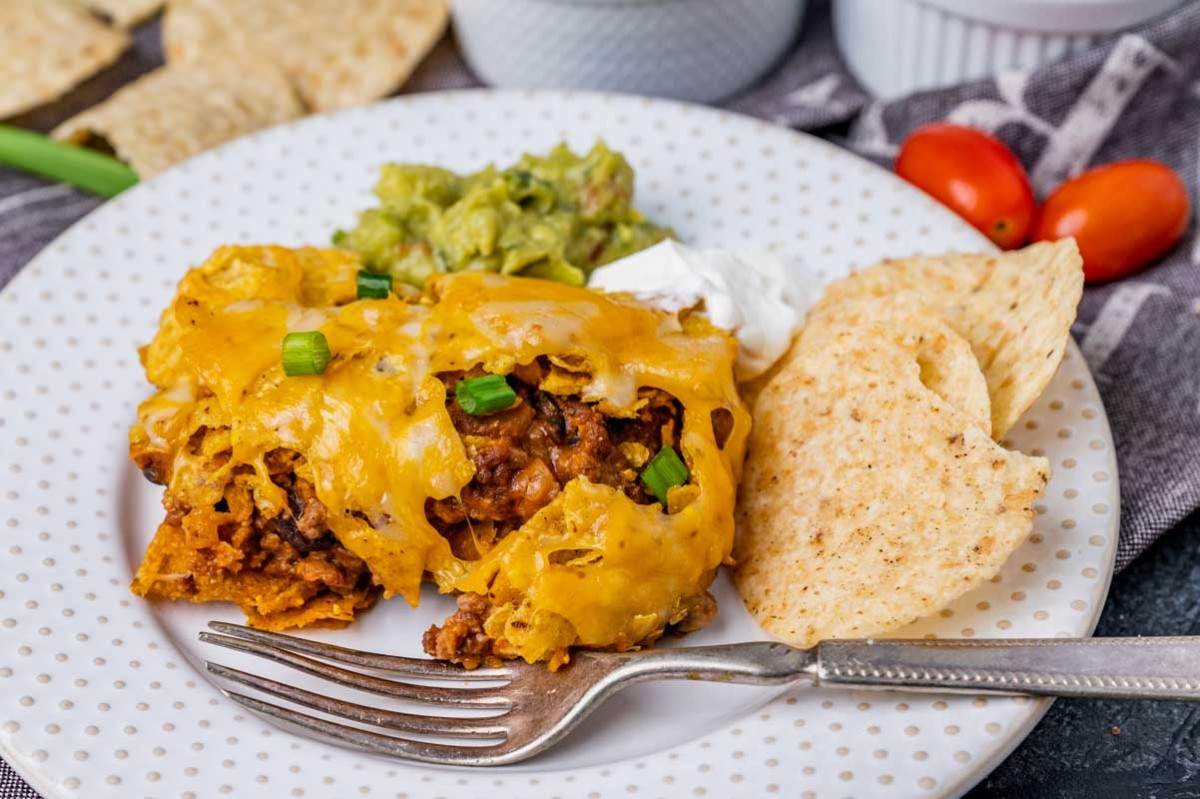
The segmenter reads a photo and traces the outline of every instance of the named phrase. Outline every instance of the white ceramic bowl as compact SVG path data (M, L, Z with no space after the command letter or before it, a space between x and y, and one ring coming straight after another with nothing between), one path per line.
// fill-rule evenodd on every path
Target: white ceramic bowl
M834 0L834 24L837 41L848 66L865 88L885 100L914 92L983 78L1005 70L1033 68L1090 47L1102 36L1139 25L1181 4L1185 0Z
M722 100L751 84L779 60L798 32L806 0L454 0L452 7L455 30L467 62L481 79L494 86L583 88L662 96L697 102Z

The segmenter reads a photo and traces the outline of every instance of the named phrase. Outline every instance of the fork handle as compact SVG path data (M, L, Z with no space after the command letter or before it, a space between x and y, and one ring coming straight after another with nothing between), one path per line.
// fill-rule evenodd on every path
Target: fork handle
M996 693L1072 697L1200 701L1200 637L1148 637L1071 639L822 641L816 648L815 664L806 671L816 684L858 688L924 690L943 692Z

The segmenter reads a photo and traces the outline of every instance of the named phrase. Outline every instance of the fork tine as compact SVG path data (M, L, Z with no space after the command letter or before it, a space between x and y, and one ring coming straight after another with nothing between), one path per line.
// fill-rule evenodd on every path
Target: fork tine
M420 742L355 728L311 716L231 691L224 691L230 699L251 710L290 725L298 726L318 738L339 744L380 754L434 764L470 766L494 765L513 760L504 756L510 752L504 744L475 747Z
M515 666L469 670L443 662L430 659L400 657L361 651L284 634L258 630L237 624L215 621L210 621L208 625L210 629L230 636L272 645L295 652L301 653L344 664L395 672L406 677L458 680L494 680L512 676L515 672Z
M456 737L485 738L505 737L508 728L500 722L504 716L478 717L437 717L398 712L369 707L313 693L307 690L211 662L205 662L208 671L218 676L327 714L366 724L406 733L424 735L448 735Z
M363 674L318 661L268 644L202 631L199 636L201 641L262 657L330 681L374 693L417 702L459 707L492 708L511 708L511 701L503 690L494 688L456 688L406 683Z

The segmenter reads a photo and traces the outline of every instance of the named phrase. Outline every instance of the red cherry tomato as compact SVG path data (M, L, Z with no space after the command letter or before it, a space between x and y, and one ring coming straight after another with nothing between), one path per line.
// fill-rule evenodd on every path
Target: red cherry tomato
M1028 241L1036 209L1035 197L1023 167L1010 150L995 137L975 129L944 123L936 123L916 129L904 142L895 165L896 173L950 208L1004 249L1020 247Z
M1040 241L1075 236L1083 258L1086 281L1105 281L1136 273L1172 248L1187 227L1190 216L1190 199L1185 185L1169 167L1156 161L1135 160L1106 165L1085 172L1061 185L1045 202L1035 225L1034 239Z

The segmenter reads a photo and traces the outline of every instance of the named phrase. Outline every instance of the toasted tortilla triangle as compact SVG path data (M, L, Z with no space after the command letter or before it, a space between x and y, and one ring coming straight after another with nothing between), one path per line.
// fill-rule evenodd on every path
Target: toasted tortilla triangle
M991 426L991 403L986 380L969 342L953 329L941 316L927 311L923 306L924 299L915 292L900 292L884 298L868 297L848 299L832 305L827 305L809 315L801 336L809 349L821 346L819 338L835 338L847 328L875 323L885 327L893 341L915 352L922 382L935 393L990 434Z
M445 31L448 15L448 0L175 0L169 5L163 27L164 47L169 63L183 63L224 53L253 52L280 65L310 110L323 111L361 104L384 97L400 87Z
M1082 260L1074 239L1035 244L1022 250L1001 254L950 255L887 260L829 286L813 313L850 299L888 297L905 290L924 298L925 306L944 315L948 323L970 342L986 378L991 399L992 435L999 440L1045 389L1056 372L1067 345L1083 286Z
M749 610L769 634L800 647L825 639L878 636L934 612L993 575L1033 528L1033 504L1048 480L1048 461L1003 449L970 417L922 382L919 336L899 337L888 323L848 321L817 336L802 336L774 378L758 395L745 473L739 494L735 581Z
M0 120L53 101L115 61L130 44L129 37L123 32L107 26L76 4L60 0L38 0L31 2L16 0L0 0Z
M85 146L101 145L131 165L141 178L146 179L185 159L228 140L300 116L304 110L284 75L272 64L257 58L232 57L159 68L122 88L109 99L67 120L52 132L55 137Z

